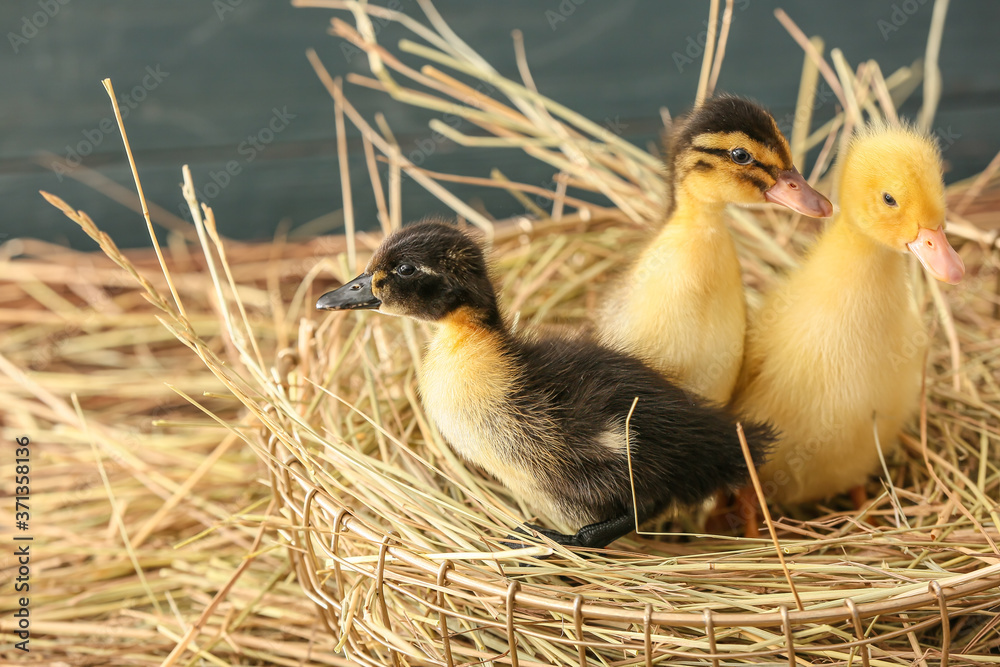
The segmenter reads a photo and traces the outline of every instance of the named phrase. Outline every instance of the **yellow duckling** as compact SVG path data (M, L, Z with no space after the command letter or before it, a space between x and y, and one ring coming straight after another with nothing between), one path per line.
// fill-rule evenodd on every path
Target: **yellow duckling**
M453 449L463 458L489 472L529 505L553 518L567 534L531 527L564 545L601 547L634 529L637 516L640 523L675 505L696 505L720 489L744 483L748 474L733 418L725 411L682 390L636 358L581 339L548 338L536 340L514 332L503 321L481 248L463 232L446 224L427 222L404 228L383 241L362 276L319 298L316 308L329 310L366 309L429 321L437 325L420 374L420 393L425 409ZM750 423L746 431L754 460L761 464L773 434L767 426Z
M733 403L738 412L752 419L769 419L781 433L770 463L761 470L767 496L774 500L791 503L820 499L856 487L880 467L874 433L877 427L879 445L887 455L896 445L901 428L917 407L926 335L911 294L905 252L912 252L934 278L954 285L962 279L965 266L944 235L945 204L940 153L933 140L911 128L874 124L856 134L840 164L840 212L813 248L805 262L767 296L748 329L746 357Z
M667 143L668 206L666 224L625 275L619 290L611 296L597 324L600 339L608 345L637 355L687 388L721 405L729 401L742 362L746 323L746 309L741 272L735 244L725 225L724 210L727 204L777 203L814 218L831 216L832 204L807 184L792 163L789 146L770 114L755 103L736 97L723 96L709 100L676 123Z

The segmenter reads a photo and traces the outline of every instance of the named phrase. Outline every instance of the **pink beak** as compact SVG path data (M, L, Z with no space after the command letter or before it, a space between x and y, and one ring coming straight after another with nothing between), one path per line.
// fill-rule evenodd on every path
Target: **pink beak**
M951 284L958 284L964 276L965 268L963 260L948 242L942 226L935 230L921 228L915 240L907 244L908 248L920 261L926 270L936 279Z
M794 166L792 170L780 172L776 183L763 194L767 201L785 206L796 212L812 217L819 218L831 217L833 211L833 207L829 200L810 186Z

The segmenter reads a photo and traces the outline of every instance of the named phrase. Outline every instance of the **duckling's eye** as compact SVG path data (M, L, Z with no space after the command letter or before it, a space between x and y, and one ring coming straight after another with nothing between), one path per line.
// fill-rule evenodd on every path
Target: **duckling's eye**
M416 269L413 265L408 264L404 263L399 265L396 270L399 275L404 277L413 275Z
M753 159L750 153L745 148L735 148L730 151L731 160L738 165L745 165L750 163Z
M887 193L882 193L882 198L884 202L887 206L894 207L898 206L897 202L891 194Z

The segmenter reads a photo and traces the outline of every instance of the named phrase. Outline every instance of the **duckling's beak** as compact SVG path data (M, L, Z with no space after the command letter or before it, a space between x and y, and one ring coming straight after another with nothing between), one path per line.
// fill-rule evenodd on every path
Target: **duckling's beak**
M767 201L785 206L799 213L816 218L830 217L833 212L833 206L827 198L812 188L794 166L792 170L780 171L776 183L763 194Z
M926 270L937 280L951 284L958 284L963 278L965 271L964 263L962 259L950 244L946 237L943 226L933 230L921 228L915 240L907 245L909 249L920 261Z
M340 287L321 296L316 303L316 308L320 310L337 310L376 309L381 305L381 301L375 297L372 291L372 276L368 274L363 274Z

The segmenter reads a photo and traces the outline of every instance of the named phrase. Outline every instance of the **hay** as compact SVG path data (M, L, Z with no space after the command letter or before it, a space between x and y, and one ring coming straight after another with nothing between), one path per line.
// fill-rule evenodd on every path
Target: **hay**
M213 213L195 202L188 172L184 180L201 252L168 242L169 279L152 252L121 253L88 217L50 194L45 196L98 241L110 260L29 242L4 248L28 258L0 263L4 342L1 360L5 439L28 433L39 441L32 498L37 552L32 641L48 662L82 660L120 664L647 664L668 659L677 664L984 664L998 661L998 535L1000 367L995 235L976 225L998 217L996 164L983 177L948 189L968 274L962 286L943 290L917 272L919 300L933 331L922 412L869 506L858 513L835 506L803 508L772 523L790 574L790 586L771 542L710 535L660 539L633 534L607 551L576 553L548 543L512 551L500 542L528 513L499 484L461 464L422 413L414 386L425 326L366 314L318 315L311 306L320 292L355 275L382 236L374 232L263 246L227 243L216 234ZM430 5L422 1L430 26L373 5L302 0L306 4L352 9L357 28L335 19L331 30L368 52L375 78L350 77L408 103L460 115L483 131L475 136L438 123L431 126L464 146L517 146L559 170L551 210L497 225L447 192L447 182L471 178L427 173L411 165L380 118L374 126L359 115L313 53L309 57L331 91L339 115L361 130L383 232L400 226L400 177L405 171L483 231L493 250L506 305L522 326L584 326L603 284L639 248L663 203L656 159L533 90L523 44L517 48L523 85L505 80L450 31ZM837 151L841 131L867 114L894 116L894 105L915 90L925 68L918 63L884 78L872 62L853 71L835 54L836 73L807 58L803 82L832 75L846 112L812 133L797 121L793 147L823 147L811 174L823 175ZM814 238L819 224L773 210L730 212L753 302ZM401 56L377 44L369 15L399 21L425 43L400 42ZM544 193L498 175L478 182L531 200ZM475 92L471 80L486 81L510 100L509 105ZM595 194L608 198L614 210L586 202ZM9 646L12 627L5 612L2 633ZM389 165L386 184L377 168L380 158ZM415 70L403 57L431 62Z

